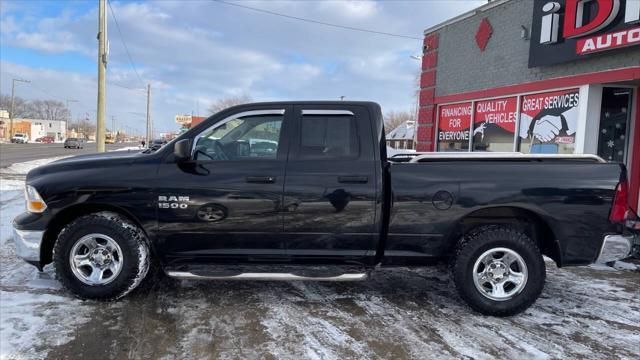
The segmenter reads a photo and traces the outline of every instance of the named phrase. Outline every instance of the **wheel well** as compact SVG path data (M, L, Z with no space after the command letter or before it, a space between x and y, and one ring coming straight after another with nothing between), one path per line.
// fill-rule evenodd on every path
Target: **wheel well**
M561 254L555 234L551 228L543 218L534 212L526 209L514 207L492 207L478 210L471 213L464 217L456 227L453 234L453 239L458 239L478 227L491 224L507 225L525 233L528 236L537 244L542 253L555 261L558 266L561 266L562 262Z
M82 216L103 211L109 211L117 213L125 217L131 221L144 232L144 228L140 224L133 216L126 211L118 207L105 204L80 204L66 208L57 214L50 222L44 234L40 252L41 266L45 265L52 262L53 248L60 232L65 226L74 220Z

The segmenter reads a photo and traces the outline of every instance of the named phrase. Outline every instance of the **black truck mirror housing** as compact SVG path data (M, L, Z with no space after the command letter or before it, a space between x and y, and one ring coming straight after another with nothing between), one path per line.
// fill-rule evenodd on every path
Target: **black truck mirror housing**
M176 158L176 160L180 161L184 161L189 160L190 156L191 156L190 151L190 143L189 139L184 139L177 141L174 146L174 154Z

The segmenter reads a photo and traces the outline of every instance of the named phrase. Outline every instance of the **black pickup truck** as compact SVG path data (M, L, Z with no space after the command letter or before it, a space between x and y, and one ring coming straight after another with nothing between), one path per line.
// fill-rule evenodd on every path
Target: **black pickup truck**
M53 262L58 279L72 292L82 298L109 300L120 298L139 285L152 265L171 277L191 279L258 280L313 280L336 281L363 280L378 266L425 266L448 261L459 295L474 309L484 314L509 315L527 309L541 293L545 280L544 254L562 267L623 259L630 251L630 237L623 225L628 215L626 171L623 165L606 163L594 156L536 156L517 154L427 154L414 157L410 162L394 163L387 160L381 108L373 102L279 102L242 105L219 112L159 149L140 152L115 152L66 158L29 171L26 181L27 210L13 221L17 254L40 269Z

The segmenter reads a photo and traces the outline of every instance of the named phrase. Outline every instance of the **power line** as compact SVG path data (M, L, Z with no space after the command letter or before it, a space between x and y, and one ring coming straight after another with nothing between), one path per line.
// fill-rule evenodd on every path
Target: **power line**
M144 84L144 82L140 76L130 54L128 47L124 39L124 37L122 33L114 11L111 5L111 4L110 0L107 1L112 16L119 34L120 36L121 41L124 47L130 63L139 81L143 84Z
M126 89L131 90L142 91L146 91L145 89L141 88L137 88L120 84L112 81L107 81L107 84L110 85ZM115 74L111 71L109 67L107 67L107 72L110 74L115 76Z
M359 28L331 23L284 14L264 9L256 8L248 6L230 2L222 0L210 0L212 1L231 6L233 6L250 10L263 13L295 20L327 26L337 28L354 31L370 33L381 35L404 38L418 40L423 40L422 38L411 36L391 33L367 29Z

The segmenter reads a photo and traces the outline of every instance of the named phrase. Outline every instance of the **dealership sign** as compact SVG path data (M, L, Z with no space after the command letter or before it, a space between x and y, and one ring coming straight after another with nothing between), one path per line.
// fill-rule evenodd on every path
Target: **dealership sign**
M475 102L473 134L473 151L513 151L513 145L517 116L517 105L518 97L511 97L479 101Z
M468 149L472 111L472 105L470 101L465 103L440 106L439 110L438 127L438 145L440 151L458 151Z
M534 8L529 58L529 67L543 66L576 60L593 53L601 52L631 46L640 45L640 0L534 0Z
M572 153L574 149L575 139L578 124L579 92L577 88L543 93L526 95L521 98L521 120L519 133L521 144L520 151L535 153Z

